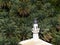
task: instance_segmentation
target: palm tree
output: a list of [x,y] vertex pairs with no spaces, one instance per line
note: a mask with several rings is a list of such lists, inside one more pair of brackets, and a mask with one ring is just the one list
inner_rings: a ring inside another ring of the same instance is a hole
[[21,1],[20,5],[22,5],[18,8],[18,12],[20,16],[29,16],[30,10],[29,6],[27,5],[29,1],[27,0],[21,0],[20,3]]

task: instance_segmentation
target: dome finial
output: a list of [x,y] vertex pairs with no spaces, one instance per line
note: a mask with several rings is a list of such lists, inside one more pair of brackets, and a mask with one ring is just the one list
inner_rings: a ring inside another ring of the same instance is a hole
[[34,19],[34,24],[37,24],[37,18]]

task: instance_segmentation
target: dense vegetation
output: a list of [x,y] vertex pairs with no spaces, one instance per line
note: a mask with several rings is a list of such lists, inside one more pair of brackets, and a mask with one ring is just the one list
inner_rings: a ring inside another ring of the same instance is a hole
[[40,30],[39,35],[39,36],[42,40],[46,41],[55,45],[60,45],[60,0],[0,0],[0,45],[18,45],[18,41],[19,42],[26,39],[32,38],[32,34],[31,30],[34,18],[37,18]]

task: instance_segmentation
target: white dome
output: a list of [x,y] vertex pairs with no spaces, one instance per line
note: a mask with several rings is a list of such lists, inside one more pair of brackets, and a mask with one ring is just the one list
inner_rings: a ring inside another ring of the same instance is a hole
[[32,39],[34,38],[23,41],[19,42],[19,44],[24,45],[53,45],[51,44],[46,42],[40,39]]

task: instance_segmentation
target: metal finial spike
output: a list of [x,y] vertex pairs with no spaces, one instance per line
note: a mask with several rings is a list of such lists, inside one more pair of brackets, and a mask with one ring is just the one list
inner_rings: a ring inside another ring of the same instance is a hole
[[37,19],[35,17],[34,22],[34,24],[37,24]]

